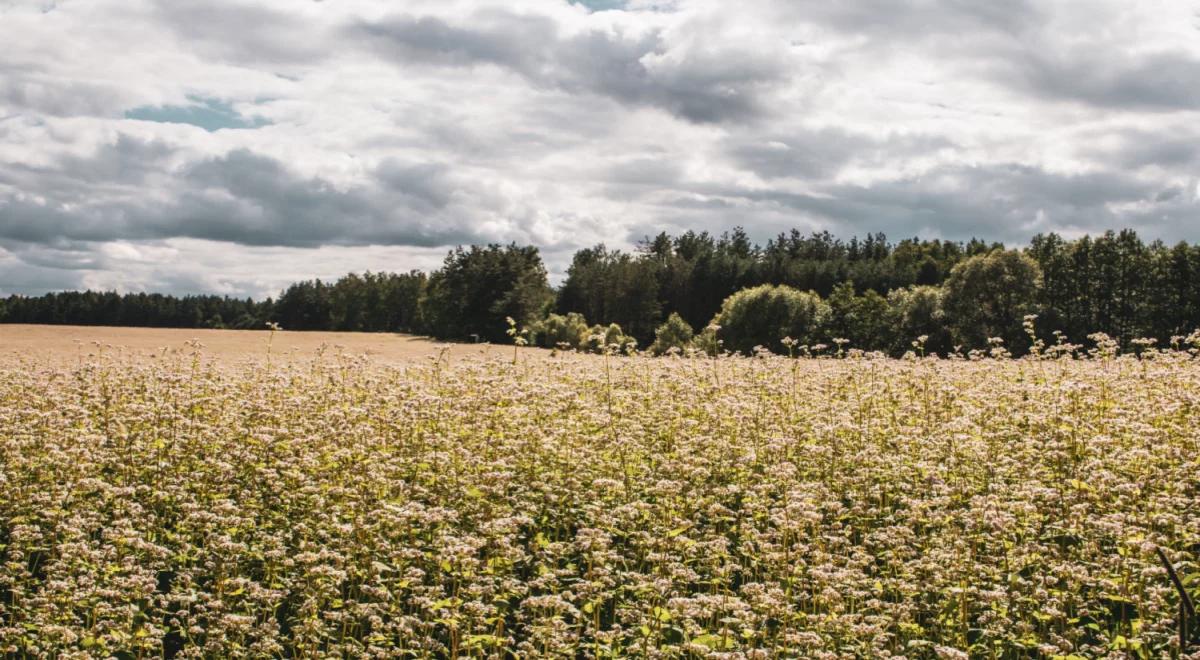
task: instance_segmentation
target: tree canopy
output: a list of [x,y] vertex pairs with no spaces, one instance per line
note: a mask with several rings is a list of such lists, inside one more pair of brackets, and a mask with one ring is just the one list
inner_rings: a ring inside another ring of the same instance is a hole
[[497,342],[506,340],[506,318],[512,318],[521,326],[528,326],[541,319],[553,300],[553,292],[548,284],[546,271],[536,247],[492,244],[484,247],[457,248],[448,254],[442,268],[430,275],[421,306],[428,331],[437,337],[459,339],[477,338]]
[[[441,268],[431,272],[349,274],[335,281],[307,280],[287,286],[276,299],[255,300],[215,296],[174,296],[151,293],[63,292],[0,299],[0,322],[203,328],[261,328],[270,320],[288,329],[426,333],[443,339],[508,341],[506,319],[511,316],[533,342],[591,350],[602,344],[652,347],[664,328],[675,345],[685,326],[696,331],[693,345],[747,351],[760,344],[778,352],[784,336],[809,344],[845,338],[851,347],[897,354],[915,348],[935,353],[988,347],[988,340],[998,336],[1012,352],[1021,353],[1028,343],[1022,323],[1026,314],[1035,314],[1038,337],[1049,342],[1056,332],[1079,344],[1101,331],[1124,345],[1141,336],[1167,343],[1200,327],[1200,245],[1145,243],[1131,229],[1070,240],[1055,234],[1037,234],[1023,250],[977,240],[962,242],[911,238],[892,243],[882,233],[844,241],[827,233],[782,232],[761,246],[753,243],[743,229],[736,228],[719,236],[692,231],[648,237],[629,253],[599,245],[577,251],[558,290],[551,289],[538,248],[513,244],[460,247],[450,250]],[[705,330],[713,321],[725,328],[718,334]]]

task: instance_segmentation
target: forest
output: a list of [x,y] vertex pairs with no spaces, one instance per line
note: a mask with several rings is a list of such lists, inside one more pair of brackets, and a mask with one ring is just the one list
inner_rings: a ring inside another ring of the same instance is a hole
[[963,242],[910,238],[891,243],[882,233],[842,240],[826,232],[805,235],[795,229],[758,246],[740,227],[716,236],[703,231],[648,237],[630,252],[599,245],[576,252],[560,287],[551,287],[537,247],[513,245],[461,246],[450,251],[441,267],[433,272],[351,273],[335,281],[309,280],[287,286],[276,299],[257,300],[222,297],[84,291],[0,298],[0,322],[198,328],[261,328],[271,321],[286,329],[418,333],[450,340],[510,342],[508,318],[525,342],[578,349],[608,345],[650,348],[656,353],[689,347],[747,352],[759,347],[779,353],[830,345],[899,354],[914,348],[938,354],[1004,345],[1017,354],[1029,348],[1031,329],[1044,342],[1086,342],[1100,332],[1127,346],[1135,340],[1149,340],[1164,346],[1200,328],[1200,245],[1144,241],[1131,229],[1071,239],[1041,233],[1020,249],[974,239]]

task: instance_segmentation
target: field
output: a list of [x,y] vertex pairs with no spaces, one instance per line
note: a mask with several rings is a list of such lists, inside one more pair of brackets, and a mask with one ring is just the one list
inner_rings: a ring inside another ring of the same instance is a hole
[[[163,337],[150,330],[137,350],[88,350],[58,336],[60,358],[15,346],[13,330],[0,330],[0,653],[34,657],[545,657],[1064,658],[1179,657],[1178,597],[1155,551],[1160,548],[1193,585],[1200,536],[1200,363],[1187,352],[1066,359],[979,360],[600,357],[461,347],[437,359],[399,359],[404,349],[315,352],[320,339],[277,334],[267,361],[262,333],[238,343],[194,332],[207,347],[149,355]],[[416,340],[362,337],[373,346]],[[236,359],[209,359],[213,349]]]
[[139,361],[195,353],[192,341],[200,342],[202,358],[230,364],[266,361],[269,343],[274,360],[311,360],[320,350],[332,357],[339,353],[356,356],[366,356],[378,363],[406,362],[423,359],[446,350],[446,357],[454,359],[503,350],[499,346],[439,343],[424,338],[398,334],[335,332],[271,332],[261,330],[171,329],[0,324],[0,363],[20,359],[48,365],[72,365],[101,354]]

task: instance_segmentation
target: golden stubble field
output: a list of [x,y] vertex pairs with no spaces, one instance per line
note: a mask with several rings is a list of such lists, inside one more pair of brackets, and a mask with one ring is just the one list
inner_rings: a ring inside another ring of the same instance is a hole
[[[312,360],[320,352],[328,356],[342,354],[355,357],[364,356],[377,363],[400,363],[416,361],[443,354],[447,358],[484,357],[493,353],[506,351],[511,355],[511,347],[483,344],[451,344],[409,335],[385,333],[320,332],[277,331],[274,335],[268,330],[167,329],[90,326],[14,325],[0,324],[0,362],[23,361],[55,366],[68,366],[101,354],[135,362],[194,353],[197,347],[189,342],[198,342],[202,358],[231,366],[241,363],[266,361],[269,343],[272,357],[275,361]],[[527,355],[539,355],[541,350],[529,349]]]

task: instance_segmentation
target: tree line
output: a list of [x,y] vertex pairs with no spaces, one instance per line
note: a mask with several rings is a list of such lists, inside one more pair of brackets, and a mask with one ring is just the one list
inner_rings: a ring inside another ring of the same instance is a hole
[[511,317],[522,339],[543,346],[649,348],[657,352],[689,346],[747,352],[759,346],[778,352],[834,343],[898,354],[910,349],[919,337],[922,350],[939,353],[988,347],[997,338],[1016,353],[1029,345],[1026,316],[1037,315],[1035,331],[1041,340],[1086,342],[1089,335],[1103,331],[1124,345],[1140,337],[1167,343],[1200,327],[1200,245],[1144,242],[1132,229],[1069,240],[1055,234],[1039,234],[1020,250],[989,242],[906,239],[891,243],[882,233],[844,241],[828,233],[782,233],[760,247],[740,227],[718,236],[694,231],[645,239],[631,252],[599,245],[576,252],[561,287],[552,288],[537,248],[512,244],[462,247],[450,251],[441,268],[430,272],[350,274],[333,282],[312,280],[289,285],[277,298],[258,301],[225,297],[71,292],[0,299],[0,322],[249,328],[276,322],[286,329],[424,333],[445,339],[505,342]]

